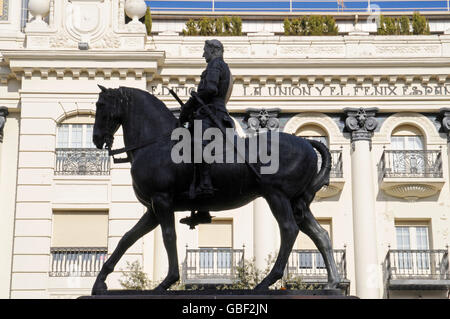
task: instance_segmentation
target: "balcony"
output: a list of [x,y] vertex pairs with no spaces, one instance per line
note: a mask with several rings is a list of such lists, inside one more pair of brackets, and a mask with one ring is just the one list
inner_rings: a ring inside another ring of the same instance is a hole
[[238,278],[238,268],[243,267],[244,263],[244,249],[218,248],[203,248],[199,249],[186,249],[186,256],[182,266],[182,283],[188,285],[214,285],[233,284]]
[[108,153],[106,150],[101,150],[93,148],[56,148],[56,158],[55,175],[110,175],[110,161]]
[[57,248],[53,247],[50,249],[51,257],[51,263],[49,275],[51,277],[96,277],[107,258],[107,247],[92,247],[84,248],[77,247]]
[[[307,285],[323,287],[328,283],[328,275],[324,260],[323,260],[322,256],[318,250],[299,250],[297,249],[292,251],[285,270],[284,279],[288,285],[289,281],[301,277],[301,282]],[[334,250],[333,252],[338,271],[341,278],[341,282],[340,287],[348,292],[350,282],[347,278],[346,259],[346,249]]]
[[409,200],[415,200],[435,195],[441,190],[444,184],[442,165],[442,155],[440,150],[433,150],[429,151],[421,150],[392,150],[388,151],[384,151],[379,164],[379,176],[381,183],[381,188],[388,195]]
[[[343,177],[343,169],[342,150],[334,150],[330,151],[332,159],[332,165],[330,173],[330,185],[322,187],[316,194],[316,198],[320,199],[334,196],[341,192],[343,188],[345,181]],[[320,170],[321,160],[319,156],[318,166],[318,170]]]
[[385,264],[385,276],[388,289],[395,290],[446,290],[450,288],[450,277],[448,251],[448,246],[446,250],[389,250],[386,257]]

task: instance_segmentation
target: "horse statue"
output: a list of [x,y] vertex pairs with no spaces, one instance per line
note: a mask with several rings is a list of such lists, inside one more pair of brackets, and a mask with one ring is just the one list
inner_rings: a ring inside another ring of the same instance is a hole
[[[111,149],[115,132],[122,126],[125,149],[131,164],[132,185],[137,199],[148,209],[133,228],[126,232],[111,255],[103,265],[92,288],[92,295],[105,294],[107,290],[106,279],[126,251],[130,247],[140,238],[160,225],[164,244],[168,257],[168,275],[154,290],[163,292],[180,279],[177,253],[174,211],[190,211],[199,210],[218,211],[232,209],[242,206],[261,196],[267,201],[280,229],[281,241],[279,252],[274,265],[270,272],[254,289],[265,290],[281,278],[294,243],[300,230],[311,238],[323,256],[328,273],[327,288],[336,288],[340,281],[328,233],[320,225],[312,214],[309,207],[317,191],[328,184],[331,167],[331,155],[325,144],[284,133],[279,133],[279,170],[273,174],[262,174],[259,180],[246,163],[212,163],[211,174],[213,185],[219,190],[210,198],[189,198],[187,192],[193,177],[193,163],[174,163],[171,158],[171,148],[175,142],[171,140],[171,132],[178,127],[178,120],[160,99],[145,91],[133,88],[121,87],[117,89],[109,89],[99,86],[101,90],[97,103],[93,136],[93,142],[99,150],[105,147]],[[314,148],[319,152],[323,160],[319,172],[317,166],[318,158]],[[246,146],[250,138],[245,139]]]

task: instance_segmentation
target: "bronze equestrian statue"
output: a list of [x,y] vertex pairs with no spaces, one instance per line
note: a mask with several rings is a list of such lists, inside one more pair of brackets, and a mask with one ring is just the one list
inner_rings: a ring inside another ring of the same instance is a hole
[[[322,255],[328,272],[328,288],[336,288],[340,281],[329,236],[316,220],[310,210],[310,205],[317,191],[329,183],[329,176],[331,168],[331,154],[324,144],[285,133],[264,133],[244,139],[246,162],[250,157],[249,146],[256,139],[274,134],[279,134],[278,146],[279,152],[279,170],[272,174],[262,174],[258,179],[251,168],[259,170],[267,164],[259,161],[251,166],[241,162],[227,163],[214,163],[208,168],[211,182],[216,190],[206,197],[200,196],[192,198],[188,195],[195,171],[193,163],[175,163],[171,157],[172,147],[176,141],[172,141],[172,133],[179,125],[179,121],[161,100],[145,91],[133,88],[106,89],[100,86],[101,91],[97,102],[93,138],[94,143],[99,150],[106,146],[111,155],[123,152],[127,152],[127,159],[131,164],[132,185],[137,199],[148,209],[132,229],[126,232],[111,255],[102,267],[91,290],[93,295],[106,293],[107,289],[105,281],[123,255],[137,240],[157,227],[161,226],[163,241],[168,255],[169,267],[167,276],[155,290],[160,291],[166,290],[180,278],[177,251],[175,225],[175,211],[220,211],[238,208],[261,196],[267,201],[279,227],[281,237],[279,253],[271,272],[256,286],[256,290],[264,290],[281,278],[299,230],[310,236]],[[111,150],[115,133],[122,125],[125,147],[120,150]],[[226,118],[223,98],[217,98],[219,107],[215,113]],[[318,172],[318,159],[315,149],[320,153],[323,161]],[[267,148],[270,153],[273,149],[272,144],[268,143]]]

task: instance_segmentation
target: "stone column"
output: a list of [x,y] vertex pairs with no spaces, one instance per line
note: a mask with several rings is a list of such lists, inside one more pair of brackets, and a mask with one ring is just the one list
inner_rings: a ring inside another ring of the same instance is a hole
[[[264,198],[260,197],[253,202],[254,207],[253,210],[254,214],[253,219],[253,249],[256,267],[261,270],[265,270],[267,266],[267,259],[270,253],[273,256],[278,251],[280,242],[279,228],[269,206]],[[278,115],[282,110],[278,108],[266,109],[262,109],[248,108],[243,121],[247,123],[246,134],[252,136],[269,131],[274,131],[279,129],[279,122]]]
[[254,245],[253,249],[256,267],[261,270],[265,270],[267,266],[267,258],[269,254],[274,254],[279,248],[280,239],[278,227],[275,219],[265,199],[261,197],[254,200],[254,214],[253,218],[254,222],[253,228],[254,232],[254,236],[253,241]]
[[351,108],[347,108],[343,110],[347,117],[345,123],[347,129],[351,134],[352,152],[351,156],[352,178],[353,225],[354,245],[356,290],[356,295],[361,298],[380,298],[380,293],[381,281],[380,270],[381,266],[378,261],[377,252],[376,218],[375,213],[375,199],[372,158],[371,149],[371,139],[374,131],[378,124],[374,116],[378,109],[374,108],[361,109]]

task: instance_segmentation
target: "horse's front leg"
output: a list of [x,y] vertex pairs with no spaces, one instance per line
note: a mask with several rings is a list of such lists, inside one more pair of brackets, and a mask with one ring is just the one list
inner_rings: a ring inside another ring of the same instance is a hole
[[166,290],[172,285],[179,280],[180,276],[179,273],[176,241],[175,222],[174,213],[171,196],[166,194],[161,194],[153,197],[153,201],[156,215],[160,223],[162,232],[163,240],[168,256],[168,274],[164,280],[154,289],[157,291],[161,291]]
[[96,295],[101,294],[106,292],[107,288],[105,281],[108,275],[114,271],[114,268],[127,249],[133,245],[137,240],[155,228],[159,223],[156,216],[152,210],[148,209],[135,226],[122,237],[117,246],[112,254],[104,264],[100,272],[97,277],[92,289],[92,295]]

